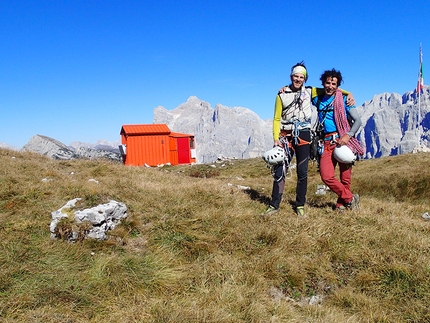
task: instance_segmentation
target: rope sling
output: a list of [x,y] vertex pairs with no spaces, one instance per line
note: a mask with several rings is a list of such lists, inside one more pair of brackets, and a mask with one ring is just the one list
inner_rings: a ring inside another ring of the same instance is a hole
[[[341,91],[337,89],[333,103],[334,109],[334,114],[336,126],[338,130],[339,135],[341,138],[344,134],[348,133],[351,128],[347,119],[346,112],[345,112],[343,96]],[[347,145],[353,152],[361,156],[365,153],[359,141],[355,137],[351,137]]]

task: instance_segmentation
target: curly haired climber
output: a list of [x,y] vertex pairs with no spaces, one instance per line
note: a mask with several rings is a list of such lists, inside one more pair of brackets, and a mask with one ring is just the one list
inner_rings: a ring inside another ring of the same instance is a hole
[[[354,136],[361,126],[361,120],[355,106],[347,106],[346,102],[338,88],[342,81],[342,76],[340,72],[333,69],[325,71],[322,75],[320,79],[324,88],[324,95],[319,95],[315,92],[312,93],[312,103],[317,107],[319,123],[322,124],[324,131],[324,150],[321,156],[320,163],[320,173],[322,181],[338,196],[335,208],[340,211],[346,209],[358,209],[359,205],[359,195],[352,193],[350,188],[352,177],[352,164],[340,162],[335,158],[334,152],[337,146],[342,146],[347,145],[355,153],[362,156],[364,152],[360,144]],[[340,180],[335,178],[335,167],[339,163],[340,175]]]

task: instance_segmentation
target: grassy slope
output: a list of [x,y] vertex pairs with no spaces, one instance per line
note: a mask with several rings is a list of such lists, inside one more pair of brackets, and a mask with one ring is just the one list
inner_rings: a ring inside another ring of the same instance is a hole
[[[153,169],[128,167],[104,161],[55,161],[34,154],[0,150],[0,322],[311,322],[430,322],[430,223],[423,220],[420,215],[429,210],[430,154],[405,155],[359,162],[353,170],[353,190],[361,195],[361,212],[335,213],[332,209],[335,198],[333,194],[315,195],[316,186],[321,183],[315,167],[310,165],[307,219],[299,220],[291,209],[295,187],[295,173],[288,181],[281,211],[269,219],[262,219],[259,215],[269,201],[272,179],[262,160],[256,159],[220,163],[214,168],[208,165],[168,167]],[[82,197],[89,204],[100,203],[110,199],[124,202],[129,209],[129,218],[112,235],[108,241],[99,242],[87,240],[74,244],[50,239],[49,226],[53,212],[75,197]],[[303,305],[302,301],[314,295],[323,296],[322,305]],[[246,191],[239,189],[237,185],[251,187]],[[98,184],[87,180],[96,178]]]

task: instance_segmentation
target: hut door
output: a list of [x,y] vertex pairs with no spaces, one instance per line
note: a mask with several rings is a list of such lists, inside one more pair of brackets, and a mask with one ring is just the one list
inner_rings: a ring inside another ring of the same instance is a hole
[[190,155],[189,138],[177,138],[178,150],[178,163],[181,164],[186,164],[190,163]]

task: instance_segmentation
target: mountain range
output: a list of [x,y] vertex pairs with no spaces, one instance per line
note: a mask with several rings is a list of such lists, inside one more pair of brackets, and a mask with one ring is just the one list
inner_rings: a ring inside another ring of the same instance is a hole
[[120,162],[122,158],[118,148],[118,145],[114,146],[105,142],[101,144],[96,144],[94,145],[77,142],[73,143],[74,145],[67,146],[59,141],[49,137],[41,135],[34,135],[29,141],[20,151],[26,151],[38,153],[54,159],[65,160],[84,158],[87,159],[94,159],[105,158]]
[[363,126],[356,137],[364,144],[367,158],[374,158],[411,152],[418,146],[425,148],[429,148],[430,108],[430,87],[426,85],[419,99],[416,92],[407,92],[402,96],[396,93],[384,93],[374,96],[372,100],[366,102],[357,108],[363,122]]
[[[167,110],[163,107],[154,108],[154,123],[166,123],[172,131],[194,134],[196,139],[197,163],[208,163],[220,157],[249,158],[260,156],[273,145],[272,128],[272,120],[263,120],[251,110],[240,107],[228,108],[218,103],[213,110],[208,103],[191,96],[187,101],[171,111]],[[364,158],[374,158],[411,152],[419,146],[423,149],[428,149],[429,145],[430,112],[430,87],[425,86],[419,101],[416,92],[407,92],[402,96],[396,93],[384,93],[377,95],[357,108],[363,124],[357,136],[366,150]],[[312,119],[316,121],[316,114],[314,110]]]
[[[195,136],[196,143],[197,163],[210,163],[220,158],[235,158],[242,159],[258,157],[273,146],[272,129],[272,119],[263,120],[251,110],[243,107],[228,107],[218,104],[213,108],[206,102],[201,100],[194,96],[190,96],[187,101],[171,111],[161,106],[155,108],[153,122],[167,124],[171,131],[191,134]],[[373,158],[408,153],[418,149],[423,150],[429,150],[430,124],[430,86],[425,86],[422,94],[419,98],[416,92],[408,92],[403,95],[395,93],[384,93],[376,95],[370,100],[357,108],[363,124],[357,136],[364,147],[366,152],[364,158]],[[74,142],[68,146],[54,139],[41,135],[36,135],[21,149],[25,151],[33,151],[59,159],[86,158],[95,158],[104,157],[115,160],[121,160],[118,148],[119,142],[108,142],[101,140],[94,144],[79,142]],[[5,144],[0,142],[0,148],[15,149]],[[313,120],[317,116],[314,111]]]

